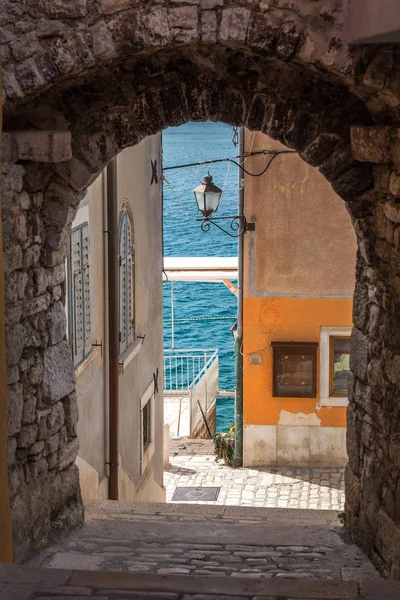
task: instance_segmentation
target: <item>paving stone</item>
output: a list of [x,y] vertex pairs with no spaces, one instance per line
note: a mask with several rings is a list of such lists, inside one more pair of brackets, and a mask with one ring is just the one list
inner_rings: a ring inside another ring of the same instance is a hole
[[[235,506],[269,507],[312,508],[344,510],[344,493],[340,490],[344,477],[344,469],[320,469],[290,468],[274,470],[260,468],[259,470],[242,468],[234,469],[215,462],[212,446],[208,440],[188,440],[183,438],[171,441],[170,469],[164,473],[167,492],[167,500],[170,501],[176,487],[194,485],[221,486],[221,491],[216,504]],[[196,472],[196,476],[188,475],[188,470]],[[202,479],[206,471],[206,480]]]
[[79,569],[94,570],[98,569],[103,562],[103,557],[85,554],[61,552],[56,554],[51,560],[48,566],[51,568],[62,569]]

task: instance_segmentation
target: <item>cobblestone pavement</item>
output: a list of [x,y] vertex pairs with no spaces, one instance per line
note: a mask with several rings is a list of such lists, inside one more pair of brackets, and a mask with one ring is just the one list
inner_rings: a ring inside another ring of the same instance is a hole
[[[332,523],[333,511],[308,511],[281,509],[253,508],[166,504],[146,505],[145,514],[137,514],[141,506],[108,501],[97,507],[83,528],[60,540],[30,562],[30,566],[101,571],[111,571],[165,575],[181,575],[255,579],[339,580],[344,581],[378,577],[374,567],[358,548],[347,540],[341,525]],[[230,521],[224,519],[225,512]],[[195,520],[201,517],[202,523]]]
[[215,461],[212,442],[207,440],[192,440],[184,438],[170,441],[170,467],[164,472],[164,482],[167,493],[167,502],[171,502],[176,486],[189,487],[220,486],[221,488],[217,501],[208,504],[249,506],[253,507],[319,509],[335,510],[339,512],[344,510],[344,469],[340,468],[232,468]]

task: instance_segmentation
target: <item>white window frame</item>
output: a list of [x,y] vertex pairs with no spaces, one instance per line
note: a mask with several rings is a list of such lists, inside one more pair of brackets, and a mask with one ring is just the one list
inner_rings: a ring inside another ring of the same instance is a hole
[[[145,472],[154,454],[155,448],[155,396],[155,391],[154,382],[153,380],[144,393],[141,398],[140,411],[140,436],[141,458],[141,475]],[[150,407],[150,442],[145,449],[143,446],[143,409],[149,402],[151,402]]]
[[351,336],[352,327],[347,326],[339,327],[335,326],[331,327],[325,326],[321,326],[320,331],[320,384],[319,405],[327,407],[347,407],[348,403],[348,398],[345,396],[330,396],[330,338],[337,336]]

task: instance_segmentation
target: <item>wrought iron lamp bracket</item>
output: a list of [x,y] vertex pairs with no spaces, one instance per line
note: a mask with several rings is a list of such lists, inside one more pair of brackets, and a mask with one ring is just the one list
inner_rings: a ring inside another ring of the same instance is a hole
[[[203,232],[207,232],[210,231],[212,225],[216,227],[229,236],[234,238],[238,238],[248,231],[255,231],[255,222],[248,222],[245,216],[236,215],[235,216],[208,217],[195,219],[200,222],[200,227]],[[224,220],[229,221],[229,230],[223,227],[216,221],[222,221]]]

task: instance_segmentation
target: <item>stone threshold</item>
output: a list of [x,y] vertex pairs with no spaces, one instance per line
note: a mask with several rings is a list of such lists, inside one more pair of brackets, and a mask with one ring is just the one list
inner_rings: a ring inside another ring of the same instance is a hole
[[103,501],[88,501],[85,505],[85,511],[86,521],[103,518],[122,518],[128,520],[148,520],[166,518],[171,522],[175,520],[190,521],[202,520],[206,517],[208,521],[232,522],[288,523],[318,525],[341,525],[338,515],[340,511],[332,510],[310,509],[280,508],[227,506],[222,505],[190,503],[159,503],[129,502],[107,500]]
[[289,598],[293,600],[398,600],[400,596],[400,581],[367,580],[346,582],[333,580],[250,580],[246,579],[222,580],[217,577],[193,577],[182,575],[163,575],[135,573],[80,571],[53,569],[39,569],[2,565],[0,569],[0,600],[55,600],[95,598],[99,600],[112,600],[116,598],[154,600],[218,600],[218,596],[223,600],[239,598],[243,600],[281,600]]

